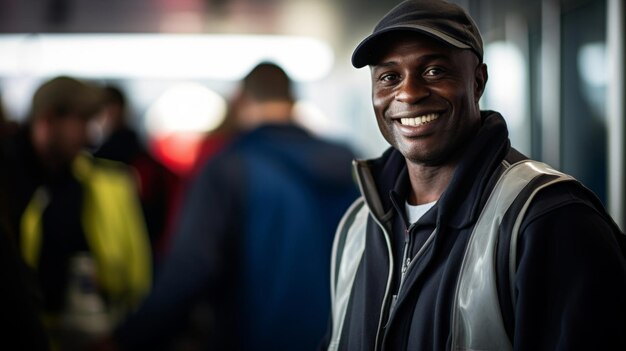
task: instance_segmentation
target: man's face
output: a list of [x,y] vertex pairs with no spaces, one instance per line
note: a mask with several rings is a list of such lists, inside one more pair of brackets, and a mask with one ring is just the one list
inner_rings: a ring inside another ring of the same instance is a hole
[[42,116],[36,120],[33,126],[34,140],[35,146],[43,160],[47,164],[54,167],[67,167],[80,152],[82,148],[86,145],[87,137],[87,125],[86,118],[78,115],[69,115],[61,117]]
[[388,142],[402,153],[407,160],[414,163],[433,166],[446,164],[453,161],[458,152],[476,131],[481,123],[478,101],[483,92],[487,76],[486,68],[471,51],[454,48],[429,37],[415,33],[397,34],[389,40],[378,62],[371,66],[372,90],[372,101],[378,124],[382,134]]

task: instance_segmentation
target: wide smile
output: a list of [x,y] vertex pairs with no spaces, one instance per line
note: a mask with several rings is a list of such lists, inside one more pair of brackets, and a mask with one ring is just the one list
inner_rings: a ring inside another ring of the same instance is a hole
[[398,120],[401,125],[408,126],[418,127],[432,122],[436,120],[440,117],[440,113],[431,113],[429,114],[423,115],[415,117],[402,118],[398,119]]

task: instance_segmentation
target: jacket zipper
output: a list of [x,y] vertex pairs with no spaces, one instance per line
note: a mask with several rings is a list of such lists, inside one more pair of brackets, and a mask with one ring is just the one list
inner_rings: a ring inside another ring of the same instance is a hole
[[[434,231],[430,235],[416,254],[411,258],[408,254],[407,250],[409,249],[410,245],[410,238],[405,239],[405,250],[403,260],[403,266],[401,272],[401,280],[396,295],[393,295],[392,300],[392,304],[389,313],[387,323],[388,325],[392,313],[397,301],[398,296],[402,290],[403,284],[405,280],[406,275],[417,259],[422,255],[425,250],[430,244],[435,236],[438,229],[437,226]],[[406,230],[407,235],[410,235],[410,231],[413,225]]]
[[408,270],[408,267],[412,261],[409,255],[410,243],[411,243],[410,232],[414,224],[411,224],[405,231],[405,239],[402,262],[401,273],[401,278],[400,283],[398,289],[394,295],[392,296],[392,300],[387,319],[387,325],[391,317],[391,313],[394,309],[397,301],[397,298],[401,290],[405,277]]
[[401,272],[401,279],[398,290],[398,295],[401,290],[408,268],[412,261],[409,253],[411,244],[411,237],[410,233],[415,224],[411,224],[405,231],[405,242],[403,256]]

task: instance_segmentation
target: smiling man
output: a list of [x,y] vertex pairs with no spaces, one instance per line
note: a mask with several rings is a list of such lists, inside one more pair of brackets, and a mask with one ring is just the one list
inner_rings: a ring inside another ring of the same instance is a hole
[[332,321],[323,347],[329,350],[551,350],[626,349],[626,238],[591,191],[569,176],[524,156],[509,145],[507,125],[500,113],[480,110],[478,103],[487,82],[487,67],[483,62],[483,42],[474,21],[459,6],[439,0],[404,1],[389,12],[355,50],[351,61],[356,68],[370,66],[373,106],[381,133],[392,146],[378,159],[354,162],[362,195],[345,214],[335,237],[332,267]]

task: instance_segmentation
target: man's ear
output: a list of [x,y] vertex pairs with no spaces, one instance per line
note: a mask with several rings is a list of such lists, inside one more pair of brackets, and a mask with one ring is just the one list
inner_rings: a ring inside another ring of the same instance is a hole
[[475,98],[475,101],[477,104],[481,97],[484,92],[488,77],[487,64],[481,63],[476,67],[475,72],[475,84],[474,88],[475,88],[474,94]]

